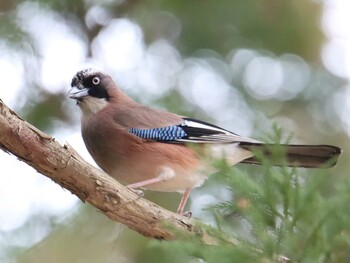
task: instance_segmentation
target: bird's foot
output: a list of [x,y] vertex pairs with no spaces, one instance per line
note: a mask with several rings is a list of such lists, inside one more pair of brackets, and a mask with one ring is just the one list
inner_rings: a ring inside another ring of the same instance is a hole
[[190,211],[186,211],[181,214],[182,215],[188,219],[191,219],[192,217],[192,212]]
[[144,195],[144,191],[140,189],[136,189],[129,186],[127,186],[128,188],[129,189],[133,192],[138,195],[138,198],[142,198]]

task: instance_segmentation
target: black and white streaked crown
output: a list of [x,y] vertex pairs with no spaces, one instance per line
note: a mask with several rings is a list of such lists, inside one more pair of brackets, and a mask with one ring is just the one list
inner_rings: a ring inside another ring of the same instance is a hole
[[95,69],[91,68],[86,68],[88,69],[84,69],[76,73],[76,74],[73,78],[71,84],[72,88],[74,86],[78,88],[80,88],[84,80],[89,77],[101,72]]

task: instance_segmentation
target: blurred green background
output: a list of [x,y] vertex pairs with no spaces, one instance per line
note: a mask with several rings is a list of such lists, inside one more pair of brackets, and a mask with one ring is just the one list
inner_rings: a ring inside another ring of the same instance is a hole
[[[347,175],[349,152],[348,136],[350,124],[349,59],[350,47],[345,48],[339,38],[346,36],[339,26],[346,24],[335,11],[335,1],[276,0],[246,1],[229,0],[215,1],[200,0],[184,1],[169,0],[63,1],[55,0],[19,1],[1,0],[0,5],[0,98],[26,120],[63,142],[67,141],[90,160],[80,139],[79,112],[73,101],[66,98],[71,79],[76,72],[86,67],[99,68],[110,74],[124,91],[141,103],[212,122],[239,134],[262,139],[271,131],[274,122],[283,128],[284,139],[293,134],[293,143],[332,144],[342,147],[344,151],[338,166],[332,170],[333,181],[340,180]],[[82,204],[69,193],[8,155],[0,153],[0,262],[176,262],[176,256],[153,246],[149,240],[110,220],[88,204]],[[230,199],[230,192],[213,179],[204,186],[194,191],[189,208],[194,216],[214,225],[213,215],[202,208]],[[174,211],[181,196],[175,193],[147,193],[146,198]],[[245,165],[237,165],[243,170]],[[190,262],[201,262],[194,259]]]

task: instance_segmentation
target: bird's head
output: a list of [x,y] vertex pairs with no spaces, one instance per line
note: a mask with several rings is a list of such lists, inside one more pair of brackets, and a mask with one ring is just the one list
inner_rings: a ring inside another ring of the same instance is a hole
[[71,88],[67,94],[69,98],[76,100],[81,109],[85,113],[95,113],[99,111],[105,107],[108,103],[110,96],[108,89],[112,81],[109,76],[104,74],[101,72],[94,69],[85,69],[78,72],[73,78],[71,84]]

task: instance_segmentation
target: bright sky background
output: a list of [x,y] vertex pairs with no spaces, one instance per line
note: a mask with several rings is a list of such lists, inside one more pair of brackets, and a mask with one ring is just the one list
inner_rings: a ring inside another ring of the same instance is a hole
[[[199,107],[205,100],[206,109],[212,114],[217,106],[216,97],[222,102],[228,97],[229,86],[223,77],[210,71],[208,67],[192,60],[183,61],[179,53],[164,41],[155,42],[151,47],[145,47],[140,27],[127,19],[116,19],[111,21],[93,43],[93,61],[85,61],[86,48],[79,38],[56,16],[49,18],[39,10],[35,10],[36,16],[32,17],[28,9],[37,7],[25,5],[20,11],[19,18],[26,22],[25,29],[37,37],[42,54],[42,70],[41,74],[44,87],[50,87],[50,92],[59,92],[64,86],[64,92],[68,91],[71,79],[76,72],[86,67],[92,67],[107,71],[114,76],[118,76],[118,82],[131,94],[136,91],[131,88],[135,81],[142,81],[142,85],[145,90],[145,96],[156,96],[170,89],[175,83],[174,72],[184,71],[180,76],[178,87]],[[0,195],[0,231],[11,231],[22,225],[33,213],[44,211],[60,217],[64,217],[74,210],[74,206],[80,201],[74,196],[42,175],[37,174],[34,170],[24,163],[18,161],[15,157],[0,151],[1,174]],[[323,48],[322,55],[323,63],[328,70],[336,75],[350,79],[350,1],[338,0],[327,0],[321,25],[328,39]],[[264,92],[254,96],[277,96],[278,88],[282,83],[281,66],[287,66],[271,58],[259,58],[250,63],[245,73],[248,86],[259,84]],[[2,86],[7,88],[0,90],[0,98],[11,107],[18,103],[18,91],[22,85],[21,76],[27,72],[18,61],[15,54],[0,57],[0,71],[2,75]],[[62,143],[68,142],[86,159],[93,162],[85,149],[78,126],[72,127],[61,127],[53,136]],[[249,70],[256,73],[255,69],[268,64],[275,72],[276,78],[271,82],[263,83],[263,76],[256,76],[249,74]],[[233,131],[242,134],[249,134],[250,124],[238,118],[236,124],[239,128]],[[100,11],[98,8],[90,11],[87,18],[89,23],[93,23]],[[213,92],[210,86],[221,87],[221,92]],[[181,83],[192,83],[192,91],[188,91],[188,86]],[[210,88],[196,92],[197,87],[202,89],[204,85]],[[347,92],[347,101],[350,106],[350,92]],[[154,72],[161,72],[161,76],[154,77]],[[192,79],[194,70],[199,78]],[[138,68],[142,59],[144,69]],[[307,67],[305,63],[301,60],[299,65]],[[68,98],[66,104],[75,104]],[[237,105],[237,111],[241,108],[246,105]],[[204,99],[197,94],[201,94],[206,98],[213,100]],[[65,52],[55,52],[63,48]],[[240,55],[249,56],[247,52]],[[207,198],[205,195],[197,198]],[[115,37],[109,39],[110,34]],[[14,195],[15,191],[21,195]],[[237,56],[233,59],[241,59]]]

